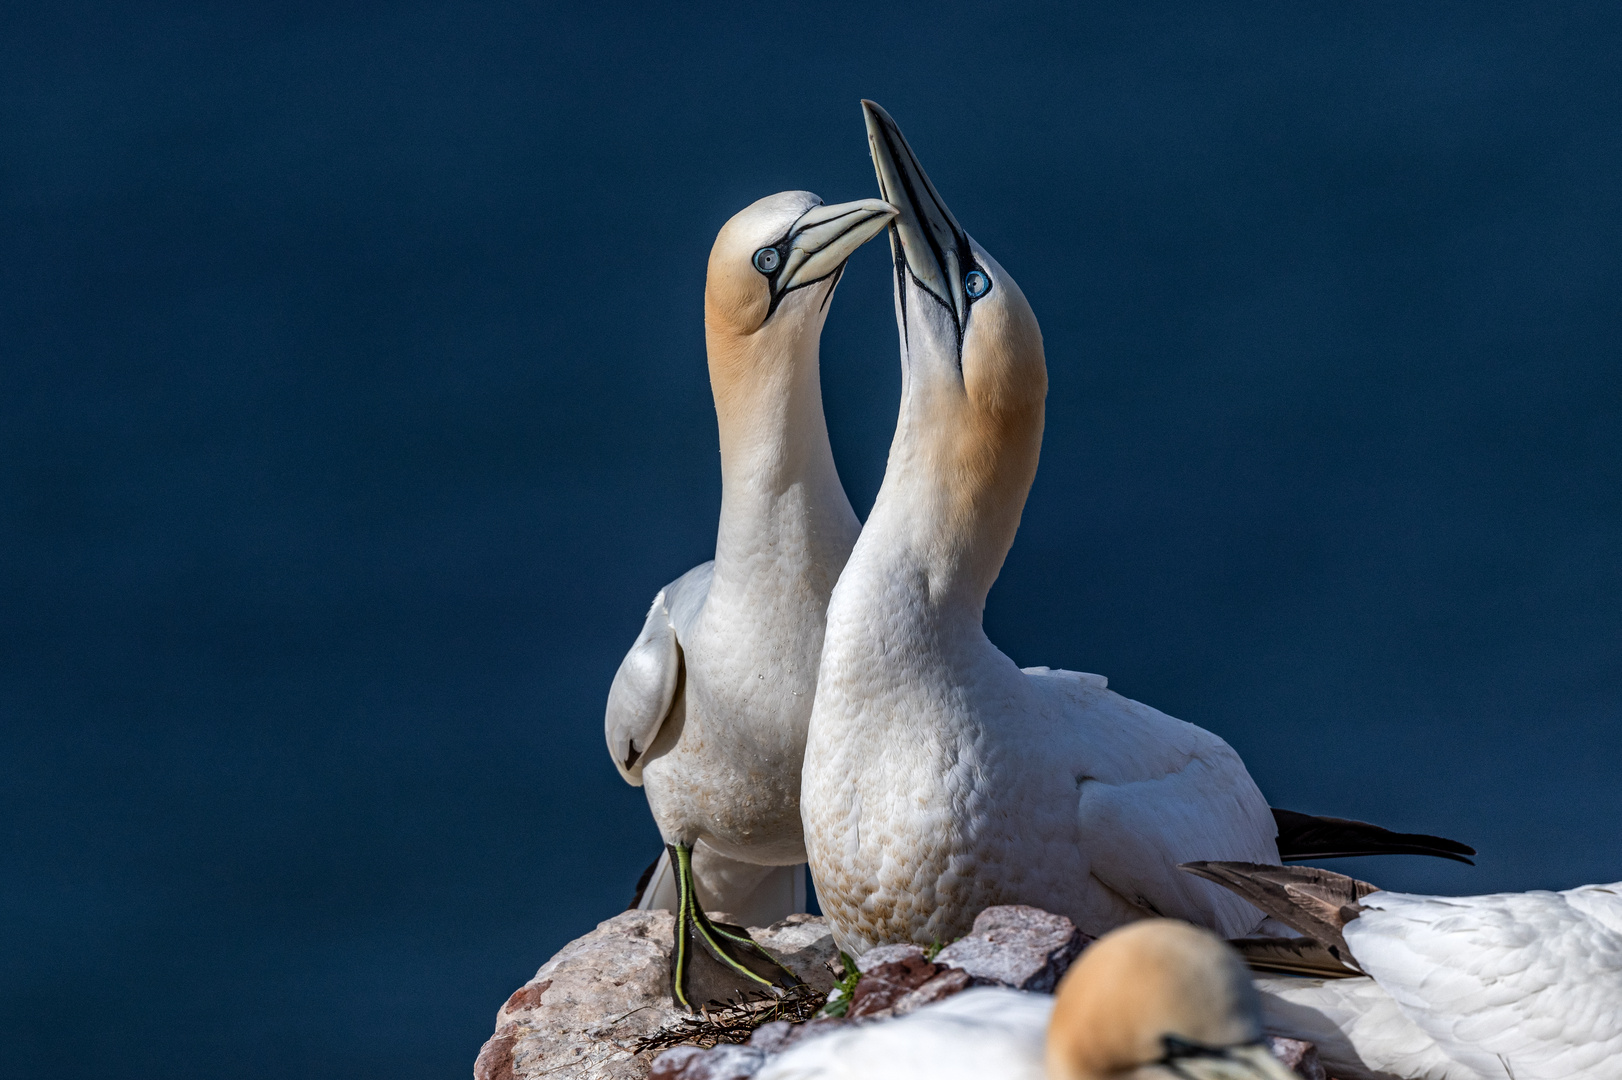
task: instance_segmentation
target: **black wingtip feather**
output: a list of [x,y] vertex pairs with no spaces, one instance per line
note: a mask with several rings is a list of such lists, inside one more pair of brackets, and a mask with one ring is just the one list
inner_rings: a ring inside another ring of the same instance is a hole
[[1281,860],[1288,862],[1375,855],[1404,854],[1438,857],[1473,865],[1474,848],[1454,840],[1428,834],[1398,833],[1370,823],[1347,819],[1310,815],[1278,808],[1271,808],[1278,830],[1278,848]]

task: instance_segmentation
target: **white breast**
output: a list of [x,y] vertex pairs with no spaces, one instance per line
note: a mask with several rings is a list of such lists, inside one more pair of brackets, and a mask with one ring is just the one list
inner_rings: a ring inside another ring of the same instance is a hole
[[1272,814],[1236,754],[1217,736],[1109,691],[1101,676],[1043,669],[1022,672],[985,640],[916,646],[898,634],[844,653],[832,619],[807,751],[803,808],[813,871],[837,940],[856,950],[895,940],[946,940],[964,932],[978,911],[993,904],[1028,903],[1067,915],[1093,935],[1145,915],[1170,915],[1241,937],[1262,919],[1247,902],[1177,869],[1178,862],[1214,857],[1276,863]]

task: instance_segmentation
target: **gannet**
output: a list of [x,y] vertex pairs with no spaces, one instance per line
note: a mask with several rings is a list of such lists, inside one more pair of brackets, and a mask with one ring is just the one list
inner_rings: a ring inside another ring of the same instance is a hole
[[1151,919],[1112,932],[1089,947],[1058,987],[1056,997],[997,988],[975,988],[896,1020],[860,1025],[797,1043],[759,1072],[755,1080],[1149,1080],[1299,1080],[1263,1046],[1257,998],[1242,961],[1213,934],[1176,921]]
[[1622,882],[1567,890],[1451,897],[1396,893],[1318,868],[1217,863],[1191,863],[1189,870],[1225,885],[1312,940],[1362,978],[1322,979],[1258,976],[1267,1022],[1276,1030],[1316,1042],[1327,1069],[1342,1080],[1373,1080],[1393,1076],[1434,1080],[1616,1080],[1622,1076]]
[[1014,279],[954,220],[889,115],[865,101],[868,135],[882,195],[900,211],[891,228],[903,385],[899,421],[878,498],[832,596],[805,760],[802,810],[813,878],[836,941],[853,956],[882,943],[947,941],[966,933],[975,914],[990,905],[1024,903],[1067,915],[1088,934],[1154,915],[1182,918],[1236,938],[1254,930],[1263,918],[1250,904],[1178,870],[1180,861],[1218,857],[1277,864],[1274,818],[1239,757],[1220,737],[1109,691],[1100,676],[1016,665],[987,639],[981,623],[986,596],[1012,543],[1040,453],[1046,378],[1041,332]]
[[[705,291],[706,346],[721,449],[722,501],[715,556],[658,592],[640,633],[615,674],[604,715],[607,747],[624,779],[643,788],[667,848],[677,915],[672,965],[672,995],[684,1007],[753,987],[798,981],[734,927],[710,921],[704,910],[757,899],[770,866],[797,872],[805,858],[798,805],[801,763],[828,596],[860,528],[836,472],[825,425],[819,385],[819,339],[832,294],[849,256],[894,217],[893,207],[873,199],[826,206],[812,193],[795,190],[764,198],[735,215],[720,231],[710,254]],[[707,983],[693,981],[706,953],[720,963]],[[702,884],[694,880],[695,844]]]

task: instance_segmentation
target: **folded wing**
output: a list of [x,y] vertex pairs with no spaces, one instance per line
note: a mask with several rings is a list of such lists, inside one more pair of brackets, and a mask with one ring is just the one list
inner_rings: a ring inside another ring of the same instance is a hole
[[1061,671],[1028,670],[1026,674],[1070,699],[1069,708],[1085,732],[1077,743],[1084,761],[1075,777],[1080,841],[1087,849],[1093,878],[1142,911],[1204,924],[1232,938],[1254,930],[1263,917],[1254,907],[1225,890],[1179,871],[1179,862],[1212,858],[1276,864],[1275,823],[1265,800],[1236,753],[1218,736],[1105,689],[1101,677]]
[[621,663],[612,682],[605,712],[605,735],[610,755],[624,780],[640,787],[643,758],[671,711],[682,677],[682,651],[680,642],[701,609],[708,591],[713,570],[713,560],[694,568],[660,591],[653,601],[641,632]]
[[1569,902],[1566,893],[1538,892],[1451,898],[1377,892],[1361,900],[1362,913],[1342,931],[1360,964],[1388,991],[1401,1009],[1449,1055],[1487,1077],[1523,1080],[1598,1080],[1617,1077],[1622,1055],[1622,936]]

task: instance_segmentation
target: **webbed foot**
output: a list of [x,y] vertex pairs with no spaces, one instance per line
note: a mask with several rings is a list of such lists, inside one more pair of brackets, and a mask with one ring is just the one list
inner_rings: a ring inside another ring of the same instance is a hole
[[767,993],[779,993],[802,982],[750,938],[744,928],[711,920],[697,900],[692,869],[692,847],[682,845],[668,845],[679,891],[671,965],[671,988],[676,1003],[691,1013],[703,1002],[737,1000]]

